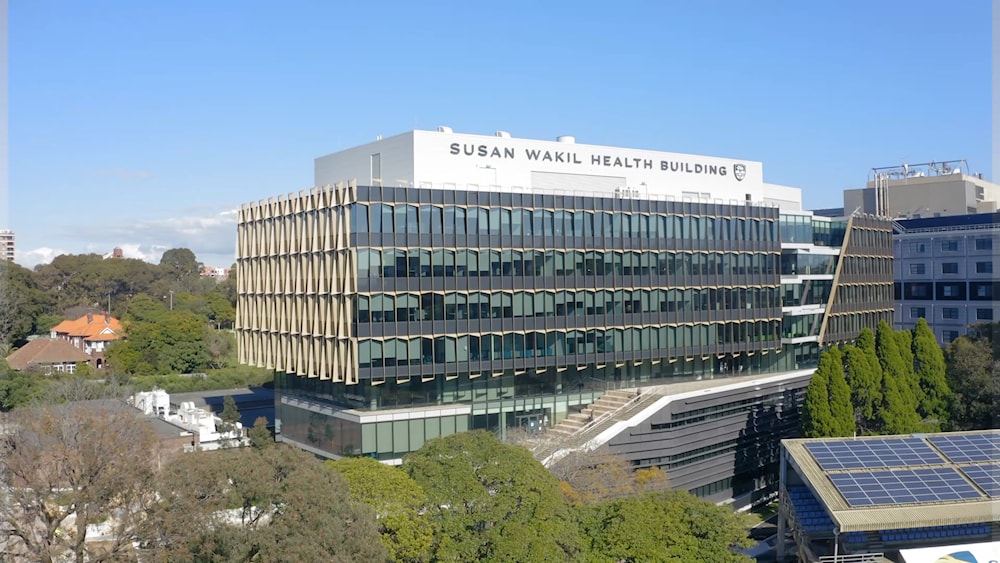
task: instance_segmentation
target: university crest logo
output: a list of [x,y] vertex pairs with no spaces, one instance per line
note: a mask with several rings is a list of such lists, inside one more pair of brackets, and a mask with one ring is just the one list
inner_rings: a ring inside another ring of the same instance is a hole
[[746,174],[746,166],[743,164],[735,164],[733,168],[734,175],[737,181],[741,181],[745,178]]

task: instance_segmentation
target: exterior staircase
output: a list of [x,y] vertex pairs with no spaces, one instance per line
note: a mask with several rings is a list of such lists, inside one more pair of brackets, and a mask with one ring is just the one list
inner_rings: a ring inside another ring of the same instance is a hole
[[561,452],[566,453],[584,448],[595,438],[617,423],[627,421],[661,398],[663,394],[645,388],[641,394],[635,389],[610,391],[579,413],[574,413],[549,430],[545,440],[536,444],[532,451],[535,458],[547,465],[562,457]]
[[546,431],[556,437],[570,436],[576,433],[590,422],[598,419],[610,412],[617,410],[631,401],[636,395],[635,390],[611,390],[579,412],[570,414],[558,424]]

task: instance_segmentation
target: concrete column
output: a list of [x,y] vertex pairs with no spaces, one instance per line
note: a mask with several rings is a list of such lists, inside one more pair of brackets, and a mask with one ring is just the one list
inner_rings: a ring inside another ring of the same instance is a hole
[[782,496],[786,490],[786,460],[784,447],[780,447],[779,454],[780,461],[779,468],[779,506],[777,523],[776,542],[776,559],[779,563],[785,560],[785,543],[786,525],[787,525],[783,508],[784,500]]

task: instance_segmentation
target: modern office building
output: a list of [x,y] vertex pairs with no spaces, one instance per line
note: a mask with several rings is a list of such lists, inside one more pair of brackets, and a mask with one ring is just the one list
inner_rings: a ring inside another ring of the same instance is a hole
[[1000,266],[1000,212],[898,220],[893,244],[896,310],[894,318],[897,329],[912,329],[920,318],[925,318],[941,344],[945,345],[967,332],[969,326],[1000,320],[1000,284],[995,268]]
[[15,257],[15,235],[13,231],[8,229],[0,229],[0,260],[14,261]]
[[892,315],[891,224],[860,213],[846,218],[815,217],[801,209],[799,189],[764,183],[761,162],[579,144],[571,136],[550,141],[458,134],[444,128],[406,133],[316,159],[314,189],[244,205],[239,211],[237,332],[240,362],[276,369],[276,429],[278,438],[324,456],[366,455],[392,463],[432,438],[479,427],[505,435],[511,428],[558,429],[614,393],[626,393],[623,403],[598,420],[562,433],[567,440],[539,458],[550,459],[572,447],[609,448],[638,466],[665,466],[674,485],[720,501],[777,484],[778,437],[795,432],[799,401],[823,345],[853,339],[860,330]]

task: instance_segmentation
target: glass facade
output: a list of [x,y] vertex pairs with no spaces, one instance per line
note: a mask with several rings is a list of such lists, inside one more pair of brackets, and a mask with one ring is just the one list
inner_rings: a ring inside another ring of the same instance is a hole
[[[393,460],[432,438],[471,428],[485,428],[504,434],[509,428],[551,426],[615,388],[791,371],[815,366],[825,315],[817,312],[782,319],[782,306],[826,305],[835,292],[834,273],[858,277],[853,286],[866,287],[864,269],[882,267],[877,256],[861,253],[847,262],[833,253],[782,252],[782,242],[835,246],[844,242],[849,223],[778,214],[778,208],[746,205],[413,188],[349,186],[260,205],[244,212],[239,225],[240,306],[237,327],[242,361],[277,369],[278,431],[283,438],[331,455],[364,455]],[[844,311],[836,327],[842,337],[856,324],[872,321],[860,311]],[[874,228],[856,228],[857,244],[876,243]],[[783,284],[780,276],[810,274],[830,277]],[[782,338],[814,337],[814,341],[783,345]]]

